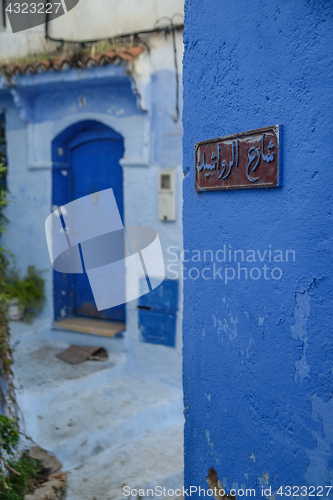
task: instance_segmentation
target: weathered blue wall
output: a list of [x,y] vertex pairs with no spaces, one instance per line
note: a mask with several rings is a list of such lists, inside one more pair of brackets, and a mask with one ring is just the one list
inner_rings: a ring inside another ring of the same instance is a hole
[[[255,487],[259,498],[262,485],[272,487],[272,494],[281,485],[331,485],[333,477],[333,435],[332,234],[331,204],[333,175],[332,140],[333,110],[332,94],[333,2],[320,0],[212,1],[186,0],[186,15],[184,70],[184,206],[183,210],[184,248],[190,250],[187,259],[201,251],[201,262],[185,262],[183,335],[184,339],[185,451],[185,484],[206,487],[208,470],[213,466],[226,490],[235,487]],[[267,126],[283,123],[283,188],[196,193],[194,189],[194,142]],[[203,263],[203,249],[225,249],[254,250],[257,262],[242,262],[242,267],[279,267],[282,271],[281,279],[273,279],[269,273],[256,281],[242,272],[238,280],[237,262],[217,262],[211,263],[208,253]],[[192,266],[200,271],[214,264],[221,275],[205,272],[206,278],[191,279],[187,274]],[[225,267],[236,268],[235,278],[225,282]],[[283,262],[269,262],[269,249],[278,261],[278,250],[282,250]],[[295,250],[295,263],[291,253],[286,263],[285,250]],[[265,262],[260,262],[257,249],[262,257],[266,249]]]

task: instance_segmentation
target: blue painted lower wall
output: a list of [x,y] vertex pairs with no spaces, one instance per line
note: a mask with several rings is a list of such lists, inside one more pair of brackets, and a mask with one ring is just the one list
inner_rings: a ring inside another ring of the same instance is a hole
[[165,279],[160,285],[148,294],[141,296],[138,301],[139,314],[138,315],[141,340],[143,342],[171,347],[176,347],[176,331],[177,315],[179,296],[179,285],[178,280],[172,279]]
[[[199,0],[187,0],[184,66],[184,204],[183,213],[185,261],[183,336],[184,346],[183,374],[186,424],[185,429],[185,485],[207,488],[207,473],[213,466],[224,489],[256,488],[256,497],[262,497],[262,485],[268,497],[283,498],[288,496],[288,486],[304,486],[303,496],[320,495],[318,487],[331,485],[333,478],[333,434],[332,235],[332,159],[333,3],[313,0],[221,1],[208,0],[203,7]],[[194,144],[199,141],[273,125],[283,124],[283,184],[281,188],[196,193],[194,187]],[[332,491],[326,488],[323,494],[333,499]]]

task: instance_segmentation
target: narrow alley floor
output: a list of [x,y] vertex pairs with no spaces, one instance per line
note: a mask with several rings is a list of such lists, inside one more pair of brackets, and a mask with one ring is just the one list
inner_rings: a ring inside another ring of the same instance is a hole
[[[131,488],[152,488],[158,486],[174,489],[183,487],[183,428],[182,393],[181,386],[134,370],[121,343],[119,348],[115,341],[109,343],[109,357],[107,361],[86,361],[77,365],[68,364],[55,356],[70,344],[63,341],[64,337],[51,330],[49,324],[40,320],[31,325],[19,322],[11,324],[13,343],[17,342],[14,355],[14,370],[19,387],[18,400],[24,419],[24,430],[38,445],[54,453],[61,462],[68,475],[68,500],[116,500],[125,499],[122,489],[125,485]],[[71,334],[77,343],[99,345],[97,336]]]

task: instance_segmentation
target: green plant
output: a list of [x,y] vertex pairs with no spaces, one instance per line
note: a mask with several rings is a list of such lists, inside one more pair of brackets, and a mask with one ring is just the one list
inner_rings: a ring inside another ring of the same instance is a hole
[[0,500],[24,500],[25,494],[32,492],[41,480],[45,481],[45,471],[47,476],[49,471],[41,469],[40,463],[36,460],[30,457],[25,453],[17,459],[13,459],[20,436],[20,433],[17,428],[17,424],[15,420],[0,414],[0,461],[1,465],[0,470]]
[[0,234],[4,232],[4,223],[6,219],[3,212],[3,208],[7,205],[7,191],[6,191],[4,179],[5,179],[6,175],[7,168],[5,167],[3,163],[0,163]]
[[[8,295],[6,292],[8,281],[8,252],[2,248],[0,240],[0,409],[3,413],[6,408],[12,418],[16,418],[18,414],[18,407],[15,395],[14,378],[12,369],[13,357],[12,349],[10,345],[10,336],[8,310]],[[7,195],[5,177],[6,179],[6,169],[3,163],[0,163],[0,238],[5,228],[4,224],[6,220],[3,210],[7,204]]]
[[16,272],[12,272],[9,278],[9,283],[7,286],[7,291],[11,298],[15,298],[17,297],[21,306],[25,311],[25,316],[28,321],[31,321],[36,314],[41,311],[45,300],[45,281],[42,276],[42,271],[36,270],[34,266],[28,266],[26,275],[25,275],[22,280]]
[[15,447],[18,443],[19,437],[19,433],[16,426],[15,421],[3,415],[0,415],[0,456],[2,457],[4,452],[9,455],[13,455]]
[[8,487],[5,476],[5,469],[6,469],[15,475],[19,476],[19,472],[18,472],[8,464],[7,460],[14,455],[15,449],[18,443],[19,439],[19,432],[16,425],[15,421],[3,415],[0,415],[0,448],[1,474],[4,488],[7,489]]
[[9,461],[9,464],[19,475],[11,473],[8,475],[7,482],[7,488],[3,485],[0,489],[0,500],[24,500],[24,496],[28,493],[32,492],[35,488],[36,479],[40,471],[40,466],[38,462],[30,457],[24,455],[16,461]]

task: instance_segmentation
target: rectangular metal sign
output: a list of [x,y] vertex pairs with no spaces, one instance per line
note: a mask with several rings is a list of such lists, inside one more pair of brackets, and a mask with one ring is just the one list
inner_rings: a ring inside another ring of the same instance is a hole
[[274,126],[200,142],[195,145],[195,185],[196,191],[210,191],[217,190],[277,187],[281,185],[281,171],[280,130],[279,124]]

